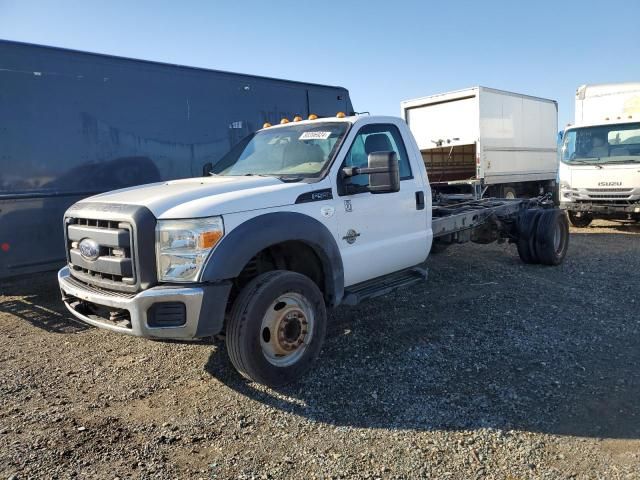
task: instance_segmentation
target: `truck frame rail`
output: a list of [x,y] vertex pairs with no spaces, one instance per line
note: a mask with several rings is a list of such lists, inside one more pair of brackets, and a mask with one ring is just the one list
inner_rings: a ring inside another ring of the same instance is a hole
[[478,243],[490,243],[494,241],[508,240],[515,243],[521,235],[521,229],[519,225],[519,218],[523,212],[535,209],[539,210],[553,208],[554,204],[550,195],[527,199],[508,199],[488,198],[473,200],[457,195],[447,195],[439,194],[434,200],[432,210],[432,226],[435,244],[463,243],[470,241]]

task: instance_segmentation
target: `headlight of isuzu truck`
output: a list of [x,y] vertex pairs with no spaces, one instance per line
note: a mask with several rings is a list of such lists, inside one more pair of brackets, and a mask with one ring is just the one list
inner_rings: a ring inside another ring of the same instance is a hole
[[196,280],[209,253],[224,235],[224,225],[221,217],[206,218],[189,220],[159,220],[156,229],[156,248],[158,277],[159,281],[187,282]]

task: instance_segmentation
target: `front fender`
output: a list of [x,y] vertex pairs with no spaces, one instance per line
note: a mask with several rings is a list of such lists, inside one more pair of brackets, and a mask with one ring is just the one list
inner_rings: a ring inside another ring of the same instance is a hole
[[328,304],[334,306],[341,302],[344,292],[344,273],[342,259],[336,243],[331,233],[321,222],[304,214],[291,212],[274,212],[254,217],[235,228],[227,235],[208,257],[200,279],[205,282],[217,282],[236,278],[248,262],[260,251],[276,244],[288,241],[301,241],[313,249],[321,261],[324,273],[325,297]]

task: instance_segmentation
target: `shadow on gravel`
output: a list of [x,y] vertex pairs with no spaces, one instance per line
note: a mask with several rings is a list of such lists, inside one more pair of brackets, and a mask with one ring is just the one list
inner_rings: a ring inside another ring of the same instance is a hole
[[360,306],[339,308],[331,314],[324,350],[310,373],[299,383],[276,391],[245,381],[232,368],[220,343],[205,368],[207,372],[237,392],[263,404],[319,422],[345,427],[421,430],[499,428],[588,437],[640,439],[640,323],[638,289],[640,285],[640,246],[635,238],[616,235],[596,235],[603,249],[586,248],[585,236],[574,237],[571,255],[562,267],[521,266],[507,248],[457,247],[430,260],[430,280],[426,285],[383,297]]
[[0,287],[0,295],[11,297],[18,297],[0,301],[0,312],[10,314],[28,322],[34,326],[53,333],[64,334],[77,333],[94,327],[78,322],[68,313],[61,300],[57,280],[54,273],[51,278],[40,276],[25,277],[7,282]]
[[613,222],[612,221],[605,224],[599,223],[595,223],[588,227],[584,228],[573,228],[573,234],[579,234],[586,233],[597,234],[604,233],[604,234],[620,232],[626,234],[640,234],[640,223]]

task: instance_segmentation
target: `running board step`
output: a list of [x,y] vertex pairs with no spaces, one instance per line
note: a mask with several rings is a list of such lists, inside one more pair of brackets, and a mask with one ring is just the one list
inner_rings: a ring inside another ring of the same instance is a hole
[[366,299],[377,297],[408,286],[425,281],[428,273],[426,269],[414,267],[414,268],[391,274],[348,287],[345,293],[342,303],[346,305],[354,306]]

